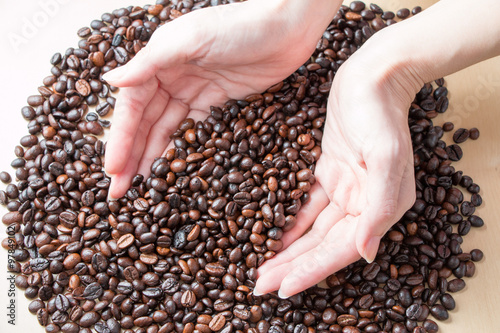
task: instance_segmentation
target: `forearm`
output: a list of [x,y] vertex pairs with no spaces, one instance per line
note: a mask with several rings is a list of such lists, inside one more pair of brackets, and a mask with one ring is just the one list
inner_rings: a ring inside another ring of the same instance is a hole
[[365,49],[365,56],[370,56],[378,62],[378,71],[393,74],[384,76],[388,79],[403,84],[407,84],[408,93],[415,93],[424,83],[450,74],[476,63],[500,54],[500,22],[497,17],[500,12],[500,0],[486,0],[480,1],[481,7],[487,10],[477,10],[478,3],[471,0],[441,0],[436,4],[412,18],[389,27],[376,34],[360,51]]

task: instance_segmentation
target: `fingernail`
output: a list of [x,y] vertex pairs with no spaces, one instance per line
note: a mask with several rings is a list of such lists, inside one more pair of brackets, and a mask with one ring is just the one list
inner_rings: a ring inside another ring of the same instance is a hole
[[363,256],[365,260],[369,263],[373,262],[375,259],[376,255],[378,251],[379,243],[380,240],[379,237],[372,237],[367,243]]
[[253,293],[254,296],[259,297],[257,296],[261,296],[264,294],[262,293],[261,292],[256,289],[258,288],[254,288]]
[[290,297],[291,296],[289,296],[286,294],[280,289],[278,291],[278,296],[282,299],[286,299]]
[[109,195],[108,194],[107,201],[110,202],[114,202],[118,200],[118,198],[115,198]]
[[123,76],[123,72],[122,68],[118,68],[111,71],[104,74],[103,74],[102,78],[106,81],[114,81],[119,79]]

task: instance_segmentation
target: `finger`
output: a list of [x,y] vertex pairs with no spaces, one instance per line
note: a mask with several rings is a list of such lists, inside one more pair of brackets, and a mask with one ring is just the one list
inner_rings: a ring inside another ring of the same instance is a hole
[[285,249],[302,236],[318,217],[321,212],[328,206],[329,201],[328,197],[321,186],[319,182],[316,182],[308,193],[309,193],[310,197],[309,201],[301,207],[296,217],[297,221],[296,225],[290,230],[284,233],[283,237],[281,239],[283,243],[283,249]]
[[[129,158],[125,159],[125,167],[121,172],[115,175],[120,175],[120,177],[112,177],[111,182],[113,184],[109,193],[109,199],[112,200],[123,196],[130,185],[132,179],[138,172],[138,166],[141,160],[147,144],[148,133],[150,132],[152,127],[156,126],[158,120],[164,112],[166,104],[168,109],[170,97],[164,90],[158,90],[149,103],[144,112],[143,117],[140,121],[141,123],[138,128]],[[116,184],[120,181],[120,185]]]
[[148,43],[145,47],[140,50],[127,64],[114,69],[104,74],[103,79],[114,86],[121,87],[127,87],[136,86],[142,84],[155,76],[158,70],[158,62],[155,55],[154,45]]
[[407,146],[403,150],[395,149],[394,151],[403,152],[395,156],[390,153],[386,154],[382,153],[375,159],[370,159],[366,161],[367,171],[366,192],[366,200],[367,204],[360,217],[360,221],[356,235],[356,246],[360,255],[370,263],[374,260],[377,252],[380,240],[387,231],[401,216],[408,207],[405,207],[400,200],[400,191],[403,177],[409,178],[407,174],[405,177],[405,170],[409,168],[413,170],[410,160],[410,154],[404,153],[410,151]]
[[112,176],[110,184],[108,191],[108,200],[113,201],[118,199],[124,196],[130,187],[132,179],[135,175],[134,170],[134,165],[130,164],[120,173]]
[[170,140],[170,136],[176,131],[180,123],[187,118],[192,118],[195,122],[203,120],[207,117],[208,113],[203,111],[191,110],[188,114],[188,106],[177,100],[172,100],[169,104],[167,110],[152,128],[147,139],[147,144],[139,165],[138,172],[146,177],[149,176],[151,166],[155,158],[165,155],[166,150],[169,145],[173,144]]
[[[284,251],[307,231],[325,208],[328,205],[329,201],[320,184],[316,182],[308,193],[310,194],[310,199],[305,205],[301,207],[296,217],[297,221],[296,225],[290,230],[285,232],[281,240],[284,244],[280,253]],[[272,262],[276,257],[265,262],[264,265],[259,268],[259,273],[264,274],[269,269],[270,269],[275,265],[266,265],[270,262]]]
[[318,283],[326,278],[330,275],[360,258],[354,245],[356,225],[357,218],[347,218],[338,222],[328,233],[322,242],[315,247],[294,260],[287,265],[292,267],[287,269],[288,273],[284,276],[277,272],[276,280],[282,280],[278,294],[282,298],[287,298],[312,286]]
[[120,91],[113,117],[113,124],[110,131],[110,136],[107,144],[105,160],[105,169],[107,173],[112,175],[117,174],[123,170],[131,154],[135,139],[140,125],[141,125],[144,112],[146,107],[152,99],[158,88],[157,80],[153,79],[140,86],[132,88],[124,88]]
[[323,241],[323,239],[329,230],[341,219],[346,215],[333,204],[330,204],[320,213],[311,230],[293,243],[286,249],[281,252],[275,257],[267,261],[263,266],[258,269],[260,276],[257,281],[254,293],[263,294],[275,290],[279,287],[281,280],[277,275],[283,277],[288,273],[287,266],[290,270],[292,267],[287,265],[294,260],[302,255],[303,253],[312,249]]
[[[160,69],[164,69],[180,65],[185,63],[191,58],[187,54],[188,50],[192,54],[196,54],[200,43],[193,43],[193,38],[200,39],[201,33],[196,34],[192,34],[192,30],[184,26],[193,24],[184,16],[181,20],[176,20],[164,25],[155,31],[147,45],[143,48],[125,65],[115,69],[103,75],[103,79],[115,86],[122,87],[127,87],[139,85],[154,77]],[[194,20],[192,13],[190,13],[190,17]],[[189,30],[190,35],[186,36]]]

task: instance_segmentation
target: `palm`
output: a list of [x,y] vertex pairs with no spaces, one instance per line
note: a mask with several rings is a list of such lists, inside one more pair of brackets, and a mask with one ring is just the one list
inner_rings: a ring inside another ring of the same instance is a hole
[[405,107],[411,102],[400,96],[394,96],[359,82],[363,71],[353,68],[347,62],[336,75],[330,96],[322,146],[322,154],[315,171],[317,182],[312,189],[310,202],[300,210],[296,227],[284,235],[283,242],[286,249],[258,269],[260,275],[257,285],[259,293],[280,289],[281,296],[290,296],[315,284],[358,259],[368,249],[370,237],[375,237],[375,246],[387,230],[413,203],[415,193],[414,188],[411,143],[405,113],[397,110]]
[[[113,176],[110,193],[114,198],[123,195],[129,186],[131,178],[137,173],[148,175],[150,166],[154,158],[163,154],[169,143],[169,137],[184,119],[204,120],[211,105],[219,105],[226,100],[242,98],[252,93],[264,90],[285,78],[304,62],[315,47],[315,39],[306,38],[300,33],[291,33],[283,28],[283,23],[272,19],[257,28],[245,8],[245,3],[198,10],[167,24],[156,31],[147,47],[142,51],[124,68],[116,71],[126,74],[117,80],[109,80],[114,84],[122,87],[117,104],[106,155],[106,171]],[[309,43],[297,42],[304,40],[313,41]],[[292,49],[288,45],[301,45]]]

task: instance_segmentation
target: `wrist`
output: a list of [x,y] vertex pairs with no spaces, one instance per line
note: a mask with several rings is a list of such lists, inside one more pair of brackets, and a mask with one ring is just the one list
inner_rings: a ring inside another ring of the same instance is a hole
[[315,44],[326,29],[337,12],[342,2],[341,0],[251,0],[258,13],[262,14],[263,8],[270,15],[280,22],[281,29],[293,34],[299,35],[305,41],[311,41]]
[[351,57],[343,66],[348,73],[355,73],[363,90],[371,91],[385,99],[391,99],[394,106],[393,112],[398,109],[406,118],[409,106],[426,81],[422,73],[426,70],[422,64],[411,57],[406,50],[400,48],[395,42],[395,35],[394,37],[387,27],[373,36],[355,53]]
[[[485,0],[484,5],[491,9],[487,12],[479,12],[472,10],[473,2],[469,0],[443,0],[431,6],[420,14],[397,24],[387,27],[373,36],[365,45],[376,44],[379,48],[378,58],[389,66],[392,73],[396,79],[402,80],[418,92],[423,84],[453,73],[466,67],[494,56],[500,54],[500,26],[496,20],[496,14],[500,8],[500,3],[495,0]],[[469,22],[469,24],[460,24],[460,22]]]

